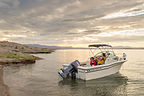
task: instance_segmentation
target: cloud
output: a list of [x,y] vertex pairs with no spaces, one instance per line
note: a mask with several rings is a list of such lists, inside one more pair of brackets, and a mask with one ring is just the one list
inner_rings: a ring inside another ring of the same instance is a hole
[[135,10],[137,11],[128,12],[124,10],[125,11],[122,11],[110,14],[103,17],[100,19],[111,19],[116,18],[129,17],[135,16],[144,15],[144,10],[137,10],[139,11]]
[[[131,43],[134,36],[139,41],[138,37],[141,38],[138,34],[140,33],[134,33],[130,32],[131,36],[126,34],[130,34],[128,30],[135,30],[144,28],[144,6],[143,8],[144,2],[137,0],[136,1],[128,0],[120,1],[122,0],[108,0],[110,1],[104,0],[0,0],[0,30],[1,34],[0,37],[9,40],[13,41],[17,41],[20,43],[33,43],[34,40],[36,44],[37,43],[41,43],[55,45],[59,45],[67,43],[76,44],[74,43],[80,44],[84,44],[92,42],[116,42],[121,39],[126,40],[122,37],[130,38],[128,40]],[[106,37],[101,40],[102,35]],[[118,38],[116,40],[115,36]],[[140,40],[144,42],[143,39]]]

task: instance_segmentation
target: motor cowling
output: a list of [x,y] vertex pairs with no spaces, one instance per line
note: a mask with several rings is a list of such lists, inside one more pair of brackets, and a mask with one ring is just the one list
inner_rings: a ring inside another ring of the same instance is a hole
[[78,68],[77,70],[78,66],[80,66],[80,62],[77,60],[76,60],[70,64],[66,69],[61,69],[61,72],[58,72],[59,76],[63,78],[64,79],[65,77],[66,79],[68,75],[71,74],[72,79],[76,77],[76,73],[78,72]]

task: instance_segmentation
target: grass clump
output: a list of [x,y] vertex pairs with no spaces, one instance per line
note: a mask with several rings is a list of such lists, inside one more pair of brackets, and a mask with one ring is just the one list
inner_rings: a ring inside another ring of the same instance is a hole
[[46,52],[49,50],[45,48],[42,48],[41,51]]
[[6,47],[6,45],[1,45],[1,47]]
[[8,53],[7,55],[6,53],[6,58],[11,58],[20,59],[22,56],[19,55],[14,53]]
[[31,55],[27,55],[22,57],[26,60],[34,60],[35,58],[35,57]]
[[0,54],[0,57],[5,57],[5,55],[4,54]]
[[6,59],[7,58],[20,59],[30,60],[34,60],[36,58],[34,56],[30,55],[21,55],[13,53],[9,53],[6,55]]
[[24,50],[24,47],[21,47],[21,50]]
[[15,49],[18,49],[17,45],[16,47],[15,45]]

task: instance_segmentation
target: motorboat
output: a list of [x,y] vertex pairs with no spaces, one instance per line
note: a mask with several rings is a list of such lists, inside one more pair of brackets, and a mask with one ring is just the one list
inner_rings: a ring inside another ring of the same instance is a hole
[[[77,60],[76,60],[70,64],[63,64],[63,68],[58,72],[60,77],[62,77],[64,79],[68,77],[68,76],[72,76],[70,77],[84,80],[90,80],[104,77],[117,73],[120,69],[123,63],[127,61],[126,58],[126,54],[124,53],[123,52],[121,57],[117,56],[113,50],[112,46],[111,45],[103,44],[92,44],[94,45],[89,45],[90,52],[92,55],[93,56],[89,58],[92,58],[95,60],[97,59],[97,65],[96,63],[96,65],[89,64],[91,63],[91,60],[89,59],[88,61],[84,62],[80,62]],[[99,61],[100,63],[104,54],[105,56],[105,60],[100,64],[98,64]],[[98,61],[98,59],[96,58],[98,58],[101,59],[101,60]],[[100,52],[96,52],[99,51],[96,49],[99,49]]]

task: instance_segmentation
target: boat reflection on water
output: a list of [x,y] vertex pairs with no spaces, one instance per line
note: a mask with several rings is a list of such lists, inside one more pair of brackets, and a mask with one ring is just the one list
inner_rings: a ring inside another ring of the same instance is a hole
[[[68,95],[71,94],[80,96],[127,96],[127,90],[126,88],[128,79],[126,78],[128,77],[123,76],[119,73],[116,73],[116,74],[102,78],[93,80],[86,81],[78,80],[73,80],[69,79],[60,81],[59,83],[59,87],[62,87],[60,91],[61,95],[66,95],[70,96],[72,95]],[[70,94],[66,94],[64,93],[66,93],[65,91]]]
[[3,75],[3,68],[0,64],[0,96],[11,96],[9,94],[9,90],[8,86],[4,84]]

